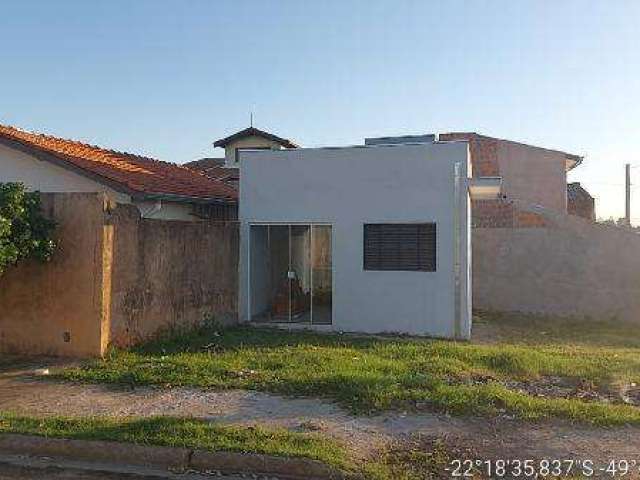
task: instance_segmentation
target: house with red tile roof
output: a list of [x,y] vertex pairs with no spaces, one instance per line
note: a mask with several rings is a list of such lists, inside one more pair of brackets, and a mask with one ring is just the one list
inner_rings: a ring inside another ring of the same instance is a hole
[[0,125],[0,182],[22,182],[28,189],[45,193],[103,192],[117,203],[135,204],[143,217],[170,220],[194,220],[206,218],[224,219],[237,218],[237,190],[224,182],[183,166],[129,153],[121,152],[71,140],[30,132],[13,127]]

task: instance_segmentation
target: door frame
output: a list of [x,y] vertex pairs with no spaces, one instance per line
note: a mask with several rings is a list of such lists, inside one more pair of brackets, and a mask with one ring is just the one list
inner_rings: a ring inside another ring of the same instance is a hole
[[[313,255],[313,226],[327,226],[331,228],[331,294],[332,298],[331,307],[331,324],[314,324],[313,319],[313,268],[311,265],[310,286],[311,299],[310,302],[310,323],[295,322],[291,322],[291,316],[289,313],[289,324],[316,326],[325,327],[334,325],[335,311],[335,303],[334,299],[335,289],[335,264],[334,259],[335,231],[334,224],[330,222],[290,221],[256,221],[254,222],[247,222],[248,230],[246,249],[247,253],[246,272],[247,272],[246,287],[247,294],[246,299],[247,318],[248,322],[253,323],[251,303],[252,305],[251,270],[251,258],[252,254],[251,243],[252,226],[309,226],[310,232],[310,255]],[[284,323],[282,322],[272,322],[272,324]],[[291,260],[289,253],[289,263]]]

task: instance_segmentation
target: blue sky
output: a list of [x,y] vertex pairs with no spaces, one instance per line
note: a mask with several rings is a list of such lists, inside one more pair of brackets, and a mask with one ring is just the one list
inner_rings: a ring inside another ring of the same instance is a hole
[[[250,110],[255,114],[255,125],[309,146],[361,143],[364,136],[452,131],[473,131],[585,155],[587,160],[569,178],[583,182],[598,199],[599,217],[623,215],[623,163],[640,164],[640,37],[640,1],[360,1],[116,1],[1,1],[0,122],[178,162],[220,154],[212,149],[211,142],[248,125]],[[633,201],[633,215],[640,224],[640,188]],[[640,187],[639,168],[631,170]]]

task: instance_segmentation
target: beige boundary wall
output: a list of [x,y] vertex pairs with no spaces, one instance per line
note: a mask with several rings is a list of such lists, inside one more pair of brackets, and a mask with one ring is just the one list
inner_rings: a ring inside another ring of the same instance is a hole
[[574,216],[546,214],[551,226],[540,228],[473,228],[473,300],[475,308],[587,317],[604,320],[612,319],[640,323],[640,235],[615,227],[595,224]]
[[9,269],[0,277],[0,352],[73,356],[98,356],[104,354],[109,345],[130,345],[150,336],[160,329],[176,325],[193,325],[209,317],[227,323],[237,320],[237,293],[238,227],[236,222],[190,222],[142,219],[135,206],[110,204],[103,193],[42,194],[44,212],[58,223],[56,233],[58,248],[51,262],[45,265],[31,260]]
[[237,310],[239,231],[237,222],[190,222],[141,219],[137,209],[131,205],[122,205],[115,210],[111,218],[115,231],[113,254],[114,258],[112,276],[111,343],[121,346],[131,345],[145,339],[160,329],[173,325],[190,325],[200,322],[207,317],[225,323],[237,321]]

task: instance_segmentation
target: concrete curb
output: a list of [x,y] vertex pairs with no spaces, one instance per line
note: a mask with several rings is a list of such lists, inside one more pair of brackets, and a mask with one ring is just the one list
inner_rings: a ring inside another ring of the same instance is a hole
[[1,434],[0,439],[0,452],[6,454],[53,457],[75,460],[177,470],[218,471],[224,474],[245,474],[275,476],[287,479],[324,480],[344,480],[346,476],[334,468],[317,461],[303,458],[289,458],[258,454],[246,454],[231,452],[211,452],[175,447],[150,446],[106,441],[93,441],[53,438],[14,434]]

